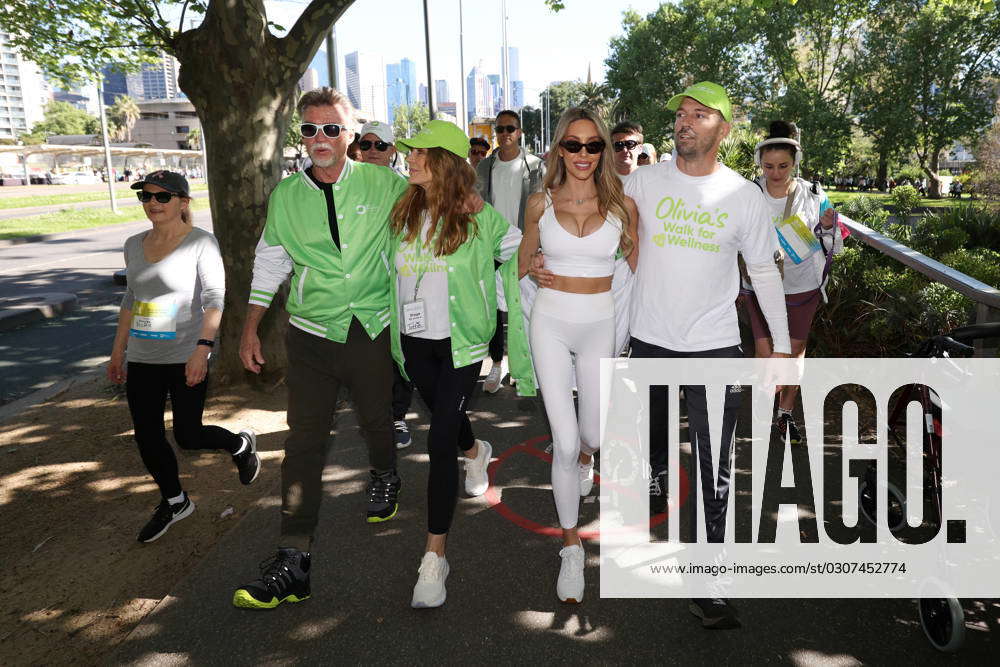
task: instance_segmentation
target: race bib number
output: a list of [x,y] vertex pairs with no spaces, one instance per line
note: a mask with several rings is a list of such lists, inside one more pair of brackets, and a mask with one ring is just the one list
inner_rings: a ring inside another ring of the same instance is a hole
[[813,254],[821,249],[821,244],[812,231],[801,219],[798,214],[794,214],[776,227],[780,244],[786,256],[796,264],[800,264]]
[[420,299],[415,301],[404,303],[403,308],[402,333],[408,335],[422,332],[426,330],[426,314],[424,300]]
[[138,338],[165,340],[174,340],[177,336],[177,318],[178,306],[172,302],[146,302],[136,301],[133,305],[133,314],[129,335]]

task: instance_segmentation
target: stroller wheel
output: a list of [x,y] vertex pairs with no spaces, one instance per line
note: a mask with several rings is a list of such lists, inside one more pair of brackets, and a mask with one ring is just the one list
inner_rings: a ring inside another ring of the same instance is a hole
[[939,651],[950,653],[958,651],[964,642],[965,635],[964,612],[959,600],[955,598],[920,598],[918,603],[921,625],[930,643]]

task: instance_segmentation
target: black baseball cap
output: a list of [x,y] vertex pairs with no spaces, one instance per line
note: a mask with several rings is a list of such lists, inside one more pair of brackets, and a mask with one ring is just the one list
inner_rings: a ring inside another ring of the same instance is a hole
[[135,190],[139,190],[146,184],[155,185],[162,188],[168,192],[180,195],[185,197],[189,197],[189,186],[185,177],[179,173],[166,170],[159,170],[147,174],[144,179],[136,182],[131,185],[131,189]]

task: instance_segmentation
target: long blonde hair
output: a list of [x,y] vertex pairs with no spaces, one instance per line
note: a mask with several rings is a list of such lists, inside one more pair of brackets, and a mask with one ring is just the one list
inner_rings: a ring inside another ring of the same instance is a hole
[[404,242],[410,243],[419,238],[425,212],[429,215],[431,222],[429,238],[434,238],[434,252],[436,256],[450,255],[469,239],[470,232],[475,235],[479,229],[467,209],[469,197],[475,190],[476,174],[467,161],[445,149],[435,147],[426,149],[426,167],[431,173],[433,186],[429,194],[425,188],[411,184],[394,206],[391,213],[391,228],[394,234],[405,233]]
[[578,120],[588,120],[592,122],[605,146],[593,175],[597,192],[598,208],[601,215],[607,217],[609,213],[619,220],[621,239],[620,246],[624,255],[628,256],[633,250],[635,241],[628,232],[629,215],[625,203],[625,197],[621,180],[613,168],[614,160],[611,138],[606,126],[597,114],[590,110],[582,107],[573,107],[566,110],[561,116],[556,128],[552,146],[547,157],[546,174],[543,185],[547,191],[560,187],[566,182],[567,174],[560,152],[560,144],[566,135],[570,124]]

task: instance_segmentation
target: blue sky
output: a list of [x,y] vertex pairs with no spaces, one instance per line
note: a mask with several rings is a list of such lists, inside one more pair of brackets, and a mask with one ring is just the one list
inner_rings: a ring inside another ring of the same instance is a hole
[[[539,92],[551,81],[585,79],[590,64],[594,81],[602,81],[610,39],[622,33],[621,15],[629,7],[643,14],[655,11],[661,0],[566,0],[567,8],[556,14],[550,13],[542,0],[507,0],[508,42],[520,50],[520,78],[525,81],[525,103],[535,105]],[[422,0],[356,0],[337,24],[337,45],[342,69],[344,54],[358,49],[380,53],[388,63],[407,57],[415,62],[420,83],[426,81],[426,68]],[[481,60],[490,73],[498,73],[501,41],[500,0],[463,0],[465,73]],[[433,79],[447,79],[454,98],[459,96],[459,0],[429,0],[432,52]],[[267,3],[270,20],[289,28],[308,0],[274,0]]]

